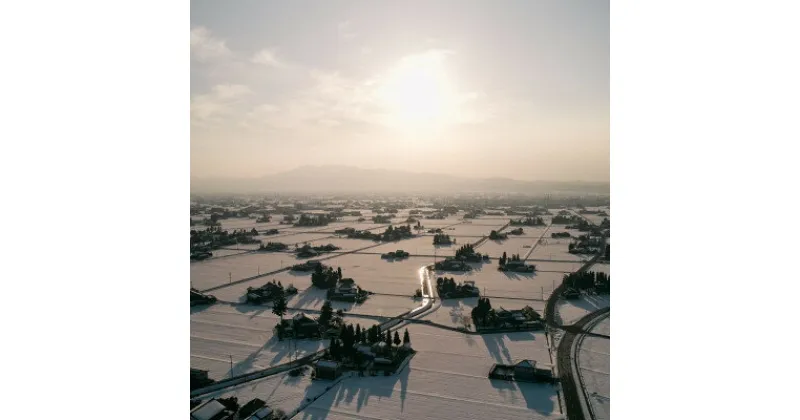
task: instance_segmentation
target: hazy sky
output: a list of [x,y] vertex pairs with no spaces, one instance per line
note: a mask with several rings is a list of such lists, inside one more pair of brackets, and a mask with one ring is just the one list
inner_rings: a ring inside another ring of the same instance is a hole
[[336,164],[486,177],[498,176],[522,179],[609,181],[609,6],[606,0],[437,1],[191,1],[191,170],[193,176],[255,177],[308,165]]

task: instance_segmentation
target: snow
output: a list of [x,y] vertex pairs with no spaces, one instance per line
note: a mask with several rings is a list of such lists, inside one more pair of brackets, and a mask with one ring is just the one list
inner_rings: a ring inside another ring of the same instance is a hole
[[444,230],[444,232],[452,236],[472,236],[479,237],[488,236],[491,230],[499,230],[505,223],[497,223],[486,225],[480,225],[473,223],[465,223],[453,226]]
[[592,257],[588,255],[583,255],[569,254],[568,249],[569,243],[571,243],[571,239],[567,238],[560,239],[544,238],[542,242],[537,245],[529,257],[529,259],[555,260],[566,261],[576,261],[587,260]]
[[561,323],[565,325],[573,324],[583,317],[600,309],[610,306],[610,295],[598,295],[590,296],[582,294],[580,299],[572,300],[559,300],[556,306],[556,316],[561,318]]
[[[218,380],[231,375],[231,356],[233,361],[233,374],[237,375],[288,362],[294,350],[296,358],[320,350],[328,345],[328,340],[295,340],[294,347],[291,340],[278,341],[277,337],[273,337],[272,331],[280,318],[272,314],[271,308],[245,305],[234,306],[217,304],[191,314],[190,321],[190,367],[209,371],[209,377]],[[288,313],[289,318],[295,313]]]
[[[532,273],[525,273],[503,272],[497,270],[497,264],[494,260],[491,264],[470,264],[476,269],[472,271],[463,273],[451,272],[436,272],[434,277],[452,277],[457,282],[463,282],[469,280],[475,281],[476,287],[480,288],[482,295],[506,298],[541,299],[543,292],[545,297],[556,287],[562,283],[564,272],[549,272],[539,271]],[[572,264],[564,264],[570,266]]]
[[290,246],[290,250],[295,244],[303,245],[301,244],[308,243],[314,246],[324,245],[328,243],[328,238],[333,239],[331,234],[323,233],[297,233],[292,235],[282,236],[278,239],[274,239],[275,242],[281,242]]
[[[217,250],[212,250],[212,258],[220,257],[239,254],[245,253],[251,251],[248,249],[215,249]],[[192,261],[193,264],[196,261]]]
[[547,385],[490,380],[486,377],[493,363],[527,358],[549,366],[549,357],[543,334],[526,333],[498,334],[480,336],[462,334],[421,325],[408,326],[413,346],[418,352],[407,368],[395,376],[346,379],[310,405],[296,418],[311,419],[321,418],[432,419],[472,419],[563,418],[559,411],[555,387]]
[[586,336],[579,345],[577,361],[583,386],[588,397],[588,401],[594,414],[595,418],[605,420],[610,418],[610,339]]
[[451,239],[455,239],[457,243],[452,245],[433,245],[433,240],[434,236],[432,235],[424,235],[395,242],[385,243],[379,246],[370,249],[370,252],[384,253],[400,249],[404,250],[412,255],[417,255],[432,256],[436,255],[441,256],[455,256],[455,252],[461,244],[472,243],[480,238],[475,238],[453,237],[451,234]]
[[610,264],[607,264],[597,263],[593,265],[592,265],[590,269],[588,270],[592,271],[597,272],[602,272],[606,274],[610,275]]
[[[510,234],[508,239],[500,241],[491,240],[487,240],[477,247],[475,250],[483,254],[487,254],[492,258],[500,258],[505,251],[510,259],[511,254],[520,254],[521,258],[527,254],[536,242],[537,239],[533,238],[521,238],[511,235]],[[524,248],[524,246],[528,246],[528,248]]]
[[[332,244],[341,248],[338,252],[350,251],[380,245],[380,242],[361,239],[352,239],[344,237],[330,237],[314,245],[321,245]],[[372,250],[364,250],[368,252]]]
[[255,276],[259,274],[273,271],[300,262],[293,254],[283,253],[255,252],[221,258],[212,258],[207,260],[190,263],[190,275],[192,287],[203,290],[238,280]]
[[464,376],[456,374],[421,370],[411,367],[402,371],[399,375],[386,377],[354,378],[343,381],[302,411],[296,418],[305,419],[463,419],[508,419],[531,418],[536,419],[561,418],[554,388],[546,385],[489,380],[485,377]]
[[[358,285],[369,291],[380,293],[398,294],[411,297],[415,290],[420,287],[419,272],[420,268],[433,263],[433,258],[414,257],[392,260],[382,259],[378,254],[345,254],[322,262],[334,268],[341,267],[343,272],[343,276],[353,278]],[[402,248],[409,252],[408,248],[403,248],[402,243],[389,243],[392,247],[382,252],[394,251]],[[377,247],[368,249],[369,252],[380,252]]]
[[545,238],[549,237],[550,233],[553,231],[551,227],[549,230],[546,226],[509,226],[506,230],[506,232],[517,228],[523,228],[523,234],[518,236],[513,235],[509,235],[510,238],[514,237],[531,238],[534,242],[540,238],[546,232]]

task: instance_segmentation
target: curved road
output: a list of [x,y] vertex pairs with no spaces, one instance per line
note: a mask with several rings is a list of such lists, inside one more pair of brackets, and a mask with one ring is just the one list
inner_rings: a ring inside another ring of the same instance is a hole
[[[557,357],[558,370],[566,407],[566,415],[569,420],[582,420],[586,419],[583,406],[588,404],[585,399],[583,388],[579,376],[576,378],[577,369],[574,365],[573,348],[577,338],[583,334],[582,332],[577,334],[570,331],[566,331],[558,346]],[[585,327],[600,317],[610,313],[610,306],[599,310],[587,315],[582,318],[572,326],[580,331],[586,331]]]

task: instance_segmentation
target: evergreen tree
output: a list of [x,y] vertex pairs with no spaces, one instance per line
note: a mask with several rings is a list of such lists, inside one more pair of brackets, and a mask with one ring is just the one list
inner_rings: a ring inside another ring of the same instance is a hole
[[409,333],[407,327],[404,333],[403,341],[403,345],[404,344],[410,343],[410,338]]
[[282,289],[278,289],[275,294],[273,301],[273,307],[272,312],[280,317],[281,321],[283,316],[287,311],[287,303]]
[[341,280],[342,278],[342,271],[341,267],[337,267],[338,280]]
[[398,346],[401,344],[401,340],[398,332],[396,330],[395,332],[393,342],[396,345],[394,346]]
[[355,334],[355,340],[356,342],[360,341],[361,333],[362,329],[361,331],[360,323],[356,325]]
[[319,323],[324,326],[327,326],[332,319],[333,313],[332,307],[330,301],[326,300],[321,309],[321,313],[319,319]]
[[389,349],[392,347],[392,341],[391,332],[389,331],[387,331],[385,335],[385,338],[386,348]]

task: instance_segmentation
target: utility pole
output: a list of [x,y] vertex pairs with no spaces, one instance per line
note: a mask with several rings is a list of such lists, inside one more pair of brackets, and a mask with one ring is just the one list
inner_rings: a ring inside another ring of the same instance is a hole
[[229,285],[232,281],[232,274],[233,273],[229,272]]
[[233,368],[232,355],[229,355],[230,359],[230,363],[231,369],[230,367],[231,377],[235,376],[233,374]]

